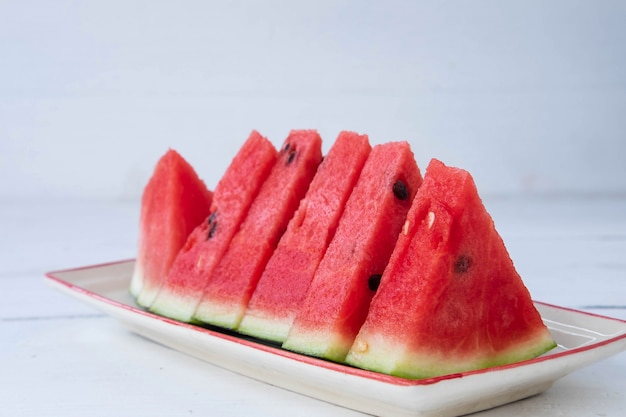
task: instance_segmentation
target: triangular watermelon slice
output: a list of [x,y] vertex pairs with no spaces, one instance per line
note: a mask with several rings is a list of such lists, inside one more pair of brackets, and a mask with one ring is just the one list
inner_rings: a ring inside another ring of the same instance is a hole
[[403,225],[413,197],[421,183],[422,179],[409,144],[405,142],[391,142],[374,146],[364,166],[358,181],[347,203],[336,232],[316,272],[300,309],[294,321],[283,348],[336,361],[343,361],[361,325],[365,319],[370,301]]
[[234,329],[238,326],[244,314],[246,307],[259,278],[287,225],[305,194],[322,158],[321,149],[321,138],[315,130],[299,130],[291,132],[280,150],[278,159],[269,176],[262,186],[247,215],[208,282],[202,299],[193,318],[199,321],[227,328]]
[[269,261],[253,293],[238,331],[242,333],[273,341],[284,342],[294,317],[300,306],[319,263],[323,256],[327,247],[335,232],[346,202],[352,191],[371,149],[367,136],[349,132],[341,132],[325,157],[312,181],[307,193],[290,222],[286,231]]
[[422,185],[407,217],[407,221],[370,307],[369,313],[345,361],[355,366],[407,378],[423,378],[501,365],[532,358],[553,348],[555,343],[534,306],[528,291],[517,272],[498,233],[478,194],[474,181],[467,171],[446,166],[438,160],[431,160]]
[[206,219],[194,229],[182,250],[178,254],[155,300],[150,306],[150,310],[158,314],[186,322],[190,322],[202,297],[204,289],[213,271],[239,227],[251,204],[275,163],[278,154],[271,142],[254,130],[236,155],[215,188],[210,213]]
[[142,195],[141,206],[138,253],[129,291],[136,297],[139,305],[148,306],[152,303],[178,252],[194,228],[208,215],[212,199],[212,194],[190,164],[175,150],[169,149],[158,161]]

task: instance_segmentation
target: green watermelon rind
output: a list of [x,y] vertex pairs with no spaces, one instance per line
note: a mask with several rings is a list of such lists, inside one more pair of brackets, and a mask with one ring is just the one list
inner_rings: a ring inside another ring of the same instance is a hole
[[143,287],[143,283],[144,275],[143,266],[137,261],[134,268],[129,290],[131,295],[136,299],[139,295]]
[[[458,358],[452,361],[444,355],[440,356],[427,351],[419,352],[402,352],[390,345],[387,336],[373,335],[368,335],[368,347],[353,348],[346,357],[345,364],[355,367],[406,379],[422,379],[439,376],[491,368],[520,362],[538,357],[554,348],[556,344],[548,332],[539,331],[535,337],[527,339],[522,343],[517,343],[496,356],[480,358],[459,362]],[[359,354],[358,350],[364,350],[368,353],[366,358]]]
[[244,308],[235,309],[232,304],[222,303],[213,298],[210,302],[205,302],[199,305],[194,315],[193,320],[198,323],[207,324],[235,331],[244,313]]
[[146,286],[143,286],[136,299],[137,304],[143,307],[148,308],[156,297],[158,293],[158,288],[146,288]]
[[188,297],[181,297],[171,293],[167,294],[167,302],[157,304],[153,303],[149,308],[150,312],[165,317],[171,318],[178,321],[194,324],[200,324],[202,323],[190,317],[189,310],[189,305],[190,301]]
[[267,318],[256,315],[245,315],[237,330],[241,333],[259,338],[265,340],[273,342],[283,342],[291,327],[292,320],[288,317],[281,318],[275,317]]
[[347,347],[351,346],[353,339],[345,337],[337,332],[331,332],[297,331],[298,332],[291,331],[288,339],[283,343],[281,348],[308,356],[322,358],[339,363],[343,363],[346,356]]

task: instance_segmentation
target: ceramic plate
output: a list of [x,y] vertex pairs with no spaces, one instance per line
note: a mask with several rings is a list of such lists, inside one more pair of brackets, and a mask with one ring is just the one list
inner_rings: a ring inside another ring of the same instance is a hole
[[271,384],[348,408],[380,416],[455,416],[483,410],[537,394],[549,388],[556,380],[577,369],[626,349],[626,321],[604,317],[541,303],[535,303],[559,347],[540,357],[505,366],[420,380],[410,380],[357,369],[283,350],[279,347],[235,334],[179,322],[158,316],[137,307],[128,291],[134,264],[131,260],[48,273],[45,278],[53,286],[107,313],[132,330],[153,340],[211,363]]

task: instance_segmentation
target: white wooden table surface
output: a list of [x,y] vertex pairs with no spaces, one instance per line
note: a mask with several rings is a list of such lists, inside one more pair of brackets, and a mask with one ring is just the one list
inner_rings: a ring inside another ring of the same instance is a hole
[[[137,233],[138,205],[129,203],[35,203],[23,204],[4,202],[0,205],[0,400],[0,416],[237,416],[260,415],[285,416],[356,416],[361,414],[246,378],[153,343],[125,330],[117,322],[44,284],[43,275],[47,271],[87,265],[134,257]],[[543,199],[501,198],[484,201],[534,299],[614,317],[626,318],[626,198],[581,198]],[[541,395],[480,413],[476,416],[586,416],[623,417],[626,413],[626,353],[621,353],[570,374]]]

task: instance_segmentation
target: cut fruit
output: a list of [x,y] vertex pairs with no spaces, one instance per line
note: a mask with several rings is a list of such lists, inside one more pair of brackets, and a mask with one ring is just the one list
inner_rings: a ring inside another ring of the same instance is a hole
[[238,326],[242,318],[251,295],[266,264],[299,204],[305,194],[322,158],[321,151],[321,138],[316,131],[300,130],[291,132],[281,149],[278,159],[269,176],[261,188],[257,197],[252,204],[246,217],[210,278],[194,317],[198,321],[232,329]]
[[194,228],[208,215],[212,199],[212,193],[198,176],[192,166],[176,151],[170,149],[158,161],[151,177],[143,192],[141,204],[138,254],[130,287],[131,294],[135,296],[139,305],[148,306],[152,303],[178,252]]
[[242,333],[273,341],[283,342],[286,338],[296,313],[302,302],[317,267],[333,237],[346,202],[352,191],[371,149],[367,136],[349,132],[341,132],[321,164],[306,194],[268,263],[253,293],[238,331]]
[[555,343],[534,306],[528,291],[514,267],[506,248],[480,198],[472,177],[464,170],[447,167],[437,160],[432,160],[427,169],[423,183],[407,216],[406,225],[382,277],[378,291],[371,304],[368,315],[346,359],[347,363],[359,367],[406,378],[424,378],[502,365],[535,357],[553,348]]
[[150,310],[158,314],[186,322],[190,322],[203,294],[204,290],[210,277],[244,218],[252,202],[257,195],[261,186],[268,176],[277,158],[277,152],[271,142],[254,130],[232,161],[215,189],[209,216],[195,228],[175,260],[155,300],[150,306]]
[[405,142],[390,142],[373,148],[364,166],[358,181],[346,205],[335,235],[318,267],[302,305],[294,321],[283,347],[287,349],[336,361],[343,361],[365,317],[379,277],[383,272],[405,220],[412,199],[421,183],[422,179],[409,145]]

